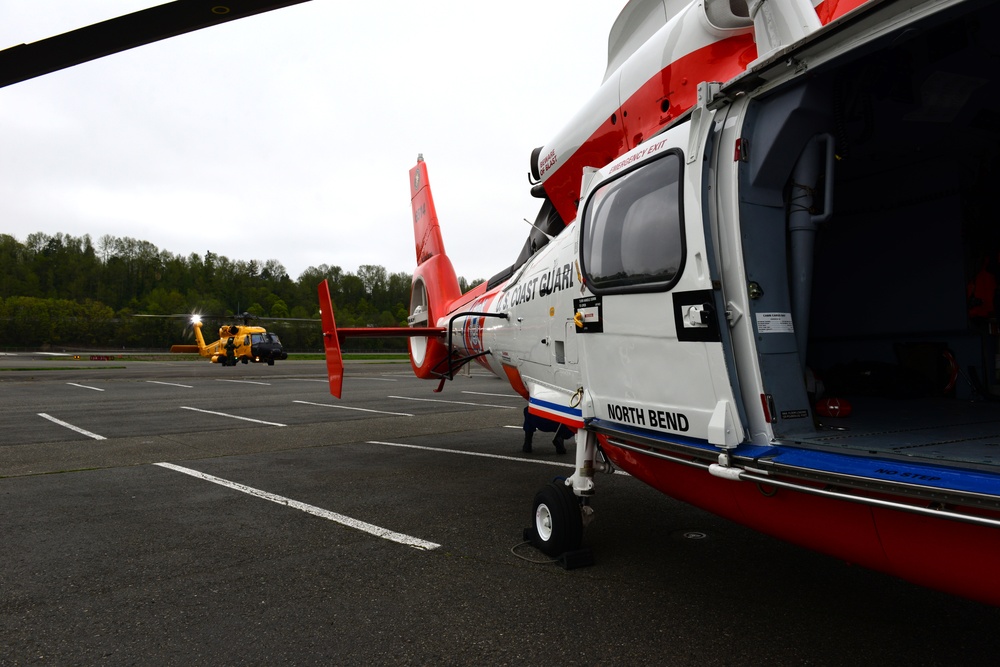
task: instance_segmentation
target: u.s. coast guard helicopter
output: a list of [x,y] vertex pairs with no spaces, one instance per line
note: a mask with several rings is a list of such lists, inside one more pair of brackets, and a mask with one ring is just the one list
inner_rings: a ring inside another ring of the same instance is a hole
[[600,472],[619,467],[664,493],[783,539],[930,587],[1000,605],[1000,329],[995,308],[1000,239],[993,203],[1000,151],[999,54],[992,41],[1000,4],[971,0],[630,0],[611,30],[605,83],[560,134],[531,154],[532,191],[543,203],[520,256],[486,283],[462,295],[443,243],[423,160],[410,171],[416,255],[408,331],[337,330],[325,282],[320,293],[331,391],[339,397],[343,373],[338,340],[347,334],[410,334],[411,367],[419,377],[444,381],[472,361],[507,379],[535,414],[576,428],[575,473],[563,484],[550,484],[536,494],[530,532],[535,544],[551,555],[577,550]]
[[[576,469],[566,485],[547,485],[535,497],[531,532],[536,545],[551,554],[578,548],[599,472],[619,467],[663,492],[775,536],[931,587],[1000,605],[1000,427],[997,274],[1000,270],[1000,230],[991,215],[1000,131],[997,92],[998,56],[992,40],[1000,6],[988,0],[631,0],[612,27],[605,84],[563,131],[531,155],[533,191],[543,203],[522,253],[487,283],[462,295],[444,247],[422,161],[410,173],[417,261],[410,306],[411,363],[417,376],[443,381],[471,360],[506,378],[527,399],[532,412],[576,428]],[[200,0],[178,0],[66,34],[0,52],[0,87],[158,39],[300,1],[252,0],[226,5]],[[337,329],[325,287],[320,288],[331,390],[339,395],[343,370]]]

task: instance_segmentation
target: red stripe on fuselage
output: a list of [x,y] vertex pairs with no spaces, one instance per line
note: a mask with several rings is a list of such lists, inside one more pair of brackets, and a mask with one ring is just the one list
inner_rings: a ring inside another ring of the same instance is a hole
[[815,7],[818,16],[822,24],[825,25],[864,4],[870,0],[826,0]]
[[743,72],[748,64],[756,58],[756,47],[752,34],[744,34],[725,39],[692,52],[667,66],[644,84],[601,125],[592,134],[544,183],[544,189],[567,225],[576,218],[581,174],[584,167],[603,167],[640,143],[693,106],[697,99],[697,85],[703,81],[727,81]]
[[[603,167],[654,134],[670,122],[689,110],[696,103],[698,83],[705,81],[727,81],[744,72],[748,64],[758,56],[752,33],[748,33],[721,40],[683,56],[653,76],[592,133],[590,137],[545,180],[544,189],[567,225],[576,218],[581,174],[584,167]],[[825,0],[815,8],[823,26],[865,4],[870,0]]]

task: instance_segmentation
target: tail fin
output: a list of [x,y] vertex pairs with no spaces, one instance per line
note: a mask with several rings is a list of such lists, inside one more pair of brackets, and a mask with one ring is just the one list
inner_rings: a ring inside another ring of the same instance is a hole
[[417,266],[421,265],[433,257],[446,255],[437,216],[429,184],[426,164],[421,153],[417,159],[417,164],[410,171],[411,201],[412,205]]
[[[420,154],[416,166],[409,171],[417,266],[412,280],[409,323],[411,327],[437,327],[446,324],[443,320],[448,314],[453,303],[461,297],[461,291],[452,263],[445,252],[429,182],[426,164]],[[433,371],[441,369],[449,354],[446,344],[440,338],[414,337],[410,339],[411,366],[418,377],[425,378],[433,377]]]
[[462,296],[453,266],[445,253],[427,177],[427,168],[420,156],[417,165],[410,171],[411,191],[417,265],[412,282],[410,313],[407,327],[338,329],[335,322],[328,283],[325,279],[318,287],[325,353],[331,394],[341,398],[344,370],[340,341],[340,337],[384,337],[405,336],[409,338],[411,367],[419,378],[442,378],[447,369],[447,363],[450,353],[446,340],[447,332],[444,326],[450,310]]
[[203,337],[202,330],[202,323],[200,319],[192,321],[192,328],[193,328],[198,350],[202,356],[207,356],[207,346]]

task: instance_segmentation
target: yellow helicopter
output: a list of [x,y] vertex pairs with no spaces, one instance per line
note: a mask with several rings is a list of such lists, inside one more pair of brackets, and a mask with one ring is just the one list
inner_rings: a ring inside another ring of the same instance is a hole
[[219,363],[225,366],[234,366],[238,363],[266,363],[273,366],[275,361],[287,359],[288,355],[283,348],[277,335],[259,326],[252,326],[248,323],[255,315],[245,312],[240,315],[244,325],[234,324],[219,327],[219,340],[207,345],[202,333],[202,321],[200,315],[193,315],[190,320],[197,345],[172,345],[171,353],[197,353],[215,363]]

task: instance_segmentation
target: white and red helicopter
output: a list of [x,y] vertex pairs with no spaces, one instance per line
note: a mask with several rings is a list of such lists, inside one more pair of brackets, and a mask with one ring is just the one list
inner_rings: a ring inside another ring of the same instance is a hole
[[[486,283],[463,295],[444,247],[423,161],[410,172],[417,267],[413,280],[409,329],[337,330],[325,284],[320,290],[331,392],[339,396],[343,375],[338,339],[347,335],[410,335],[411,365],[418,377],[446,381],[465,363],[476,362],[509,381],[535,414],[576,428],[575,471],[565,485],[548,484],[535,496],[530,535],[547,554],[571,553],[580,546],[598,472],[619,468],[673,497],[788,541],[921,584],[994,605],[1000,604],[1000,327],[997,315],[1000,229],[991,212],[1000,145],[999,54],[991,32],[1000,22],[1000,3],[988,0],[630,0],[611,29],[605,83],[561,133],[531,155],[532,191],[543,203],[520,256]],[[179,0],[0,53],[0,87],[159,39],[299,2],[295,0],[245,0],[225,6],[204,0]]]
[[1000,22],[1000,3],[959,0],[630,0],[611,30],[605,83],[561,133],[531,155],[532,192],[543,201],[529,237],[514,263],[464,295],[445,251],[423,159],[409,172],[417,265],[413,278],[409,330],[337,330],[325,282],[319,289],[331,393],[340,397],[343,374],[339,340],[349,335],[409,335],[414,374],[443,383],[471,361],[508,380],[534,414],[576,428],[575,473],[563,484],[551,483],[535,495],[530,536],[540,549],[555,556],[579,549],[598,472],[618,467],[666,494],[768,534],[933,588],[1000,605],[1000,328],[995,307],[1000,231],[993,209],[992,184],[1000,173],[1000,109],[997,90],[1000,57],[991,33]]

